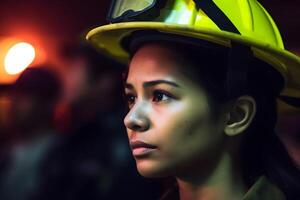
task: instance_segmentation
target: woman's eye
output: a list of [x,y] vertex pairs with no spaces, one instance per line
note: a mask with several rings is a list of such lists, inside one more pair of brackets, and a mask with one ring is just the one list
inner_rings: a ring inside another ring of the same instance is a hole
[[170,99],[171,97],[172,96],[166,93],[167,92],[159,91],[154,91],[153,96],[153,101],[156,102],[165,101]]
[[134,105],[136,98],[134,95],[128,94],[126,95],[127,103],[130,109],[133,105]]

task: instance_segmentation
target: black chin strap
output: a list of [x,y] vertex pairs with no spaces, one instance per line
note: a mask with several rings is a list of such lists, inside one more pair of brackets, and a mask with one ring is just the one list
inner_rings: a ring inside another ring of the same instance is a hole
[[300,108],[300,98],[285,96],[279,96],[278,98],[284,102],[290,105],[295,107]]
[[236,43],[232,43],[232,45],[231,49],[229,53],[228,60],[227,75],[226,79],[227,97],[229,99],[245,93],[246,91],[248,79],[248,72],[249,66],[253,57],[253,55],[250,47],[243,45],[238,44]]
[[[253,54],[251,48],[244,45],[241,45],[236,43],[232,43],[232,47],[229,53],[228,67],[226,80],[227,96],[228,99],[233,98],[237,96],[245,93],[247,88],[248,76],[249,67],[251,67],[251,64],[256,64],[253,62]],[[278,98],[284,102],[294,107],[300,108],[300,98],[287,96],[279,96]]]
[[230,20],[216,4],[211,0],[196,0],[193,2],[195,2],[197,9],[199,9],[203,10],[206,15],[222,30],[231,32],[235,33],[240,34],[240,33],[233,23]]

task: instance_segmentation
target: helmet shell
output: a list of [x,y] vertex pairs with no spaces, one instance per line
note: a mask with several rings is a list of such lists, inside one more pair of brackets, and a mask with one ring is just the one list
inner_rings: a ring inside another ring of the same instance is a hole
[[196,6],[196,0],[169,0],[164,8],[160,12],[161,15],[151,21],[138,21],[117,23],[101,26],[90,31],[87,35],[87,40],[106,54],[123,63],[129,62],[129,53],[122,45],[123,40],[136,31],[143,30],[154,30],[172,35],[178,35],[195,38],[208,41],[230,47],[232,41],[251,47],[254,56],[268,63],[284,77],[285,85],[281,95],[296,97],[300,97],[300,58],[292,53],[284,49],[283,42],[279,30],[270,15],[257,0],[212,0],[217,7],[230,21],[235,27],[239,33],[224,30],[212,19],[208,16],[204,10]]

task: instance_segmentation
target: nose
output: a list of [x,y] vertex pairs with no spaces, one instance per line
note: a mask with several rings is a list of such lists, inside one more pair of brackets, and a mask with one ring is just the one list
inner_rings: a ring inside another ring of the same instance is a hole
[[146,107],[142,105],[138,105],[136,104],[129,112],[124,119],[124,123],[127,128],[138,132],[143,132],[149,129],[150,125],[150,122],[146,114]]

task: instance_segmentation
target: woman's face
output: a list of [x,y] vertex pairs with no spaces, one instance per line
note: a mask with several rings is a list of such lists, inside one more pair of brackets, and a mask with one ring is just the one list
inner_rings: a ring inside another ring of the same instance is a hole
[[[212,162],[216,160],[223,147],[224,133],[223,135],[224,121],[222,117],[214,118],[211,114],[211,110],[208,101],[208,96],[202,87],[189,79],[180,72],[183,64],[178,64],[180,55],[177,55],[176,50],[165,47],[159,44],[148,44],[139,49],[132,59],[129,68],[125,89],[130,110],[124,120],[132,150],[140,174],[147,177],[153,177],[176,176],[191,172],[196,169],[207,169]],[[201,67],[201,58],[199,58],[199,67]]]

